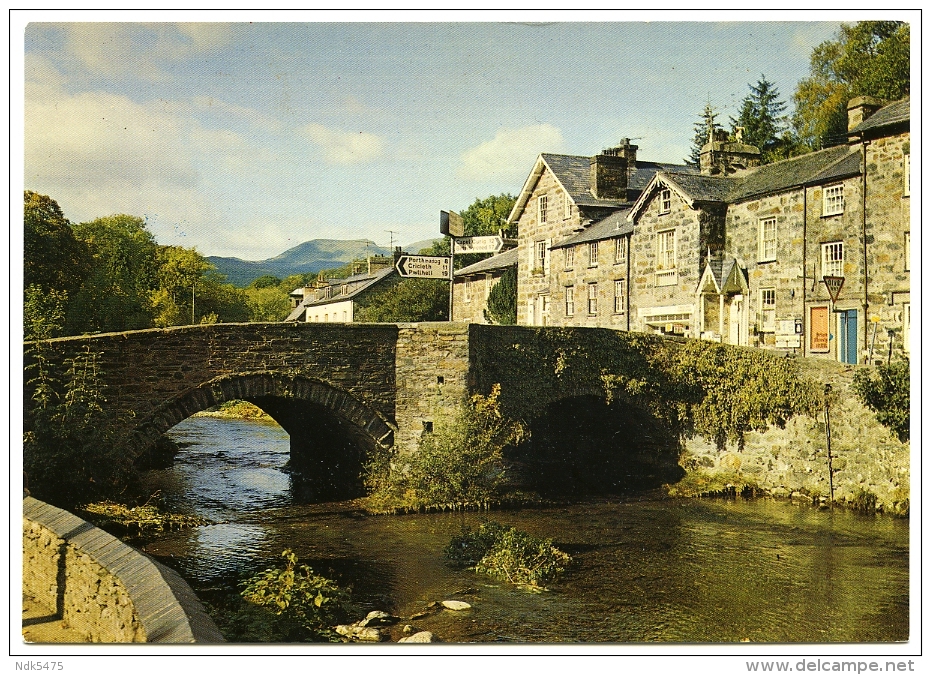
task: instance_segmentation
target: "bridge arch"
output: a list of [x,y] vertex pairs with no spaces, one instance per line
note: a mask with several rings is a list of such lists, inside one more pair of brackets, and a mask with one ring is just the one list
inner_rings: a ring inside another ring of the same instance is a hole
[[137,448],[140,453],[153,446],[161,435],[188,417],[231,400],[246,400],[256,405],[271,416],[290,436],[291,452],[290,469],[300,486],[302,497],[310,501],[351,498],[362,494],[362,467],[373,452],[390,447],[397,427],[380,413],[346,392],[323,381],[311,377],[270,372],[252,372],[226,375],[212,379],[163,403],[136,428]]

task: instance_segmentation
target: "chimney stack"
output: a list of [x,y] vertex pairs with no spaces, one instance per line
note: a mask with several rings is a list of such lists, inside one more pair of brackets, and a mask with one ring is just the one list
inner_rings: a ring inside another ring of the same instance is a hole
[[593,196],[598,199],[626,200],[630,173],[636,168],[636,157],[638,146],[631,144],[629,139],[624,138],[617,147],[606,149],[599,155],[590,158],[590,189]]
[[748,145],[738,141],[730,141],[727,132],[722,129],[715,129],[709,143],[702,147],[700,155],[700,175],[717,176],[727,176],[737,171],[760,166],[760,150],[754,146]]
[[883,106],[882,101],[872,97],[864,96],[854,98],[849,101],[847,106],[848,124],[848,132],[852,130],[861,123],[871,116]]

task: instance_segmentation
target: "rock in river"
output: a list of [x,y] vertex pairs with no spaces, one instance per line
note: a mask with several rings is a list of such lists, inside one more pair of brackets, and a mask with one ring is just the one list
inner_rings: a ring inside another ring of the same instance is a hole
[[469,609],[472,607],[468,602],[453,600],[444,600],[441,604],[446,608],[451,610],[458,611]]

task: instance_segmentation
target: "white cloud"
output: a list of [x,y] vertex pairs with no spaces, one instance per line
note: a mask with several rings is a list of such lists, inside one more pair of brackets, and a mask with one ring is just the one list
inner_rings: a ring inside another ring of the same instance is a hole
[[331,128],[318,124],[308,124],[301,130],[310,140],[321,148],[327,162],[338,164],[355,164],[366,163],[376,160],[384,154],[384,138],[368,132],[349,132]]
[[502,129],[497,132],[494,138],[466,151],[462,156],[462,163],[459,168],[458,175],[466,180],[485,181],[491,178],[518,179],[528,171],[535,158],[542,152],[558,152],[563,150],[565,142],[559,129],[549,124],[540,124],[514,129]]

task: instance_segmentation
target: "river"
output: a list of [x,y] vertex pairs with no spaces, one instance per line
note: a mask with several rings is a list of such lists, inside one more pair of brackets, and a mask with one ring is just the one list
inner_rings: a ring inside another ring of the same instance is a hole
[[[833,512],[774,500],[678,500],[655,495],[593,498],[544,508],[462,513],[365,516],[346,503],[303,505],[292,500],[290,478],[283,469],[289,455],[288,434],[275,424],[194,416],[168,432],[185,446],[170,469],[147,472],[147,489],[160,491],[170,509],[205,517],[218,524],[160,535],[147,541],[144,550],[177,569],[199,593],[231,583],[229,579],[273,565],[284,548],[292,548],[304,564],[348,587],[365,609],[382,609],[401,616],[412,616],[434,600],[461,599],[473,605],[467,612],[438,612],[411,623],[449,642],[889,642],[909,639],[908,521],[837,510]],[[442,552],[452,537],[488,518],[552,540],[574,559],[564,576],[546,592],[532,592],[445,564]]]

